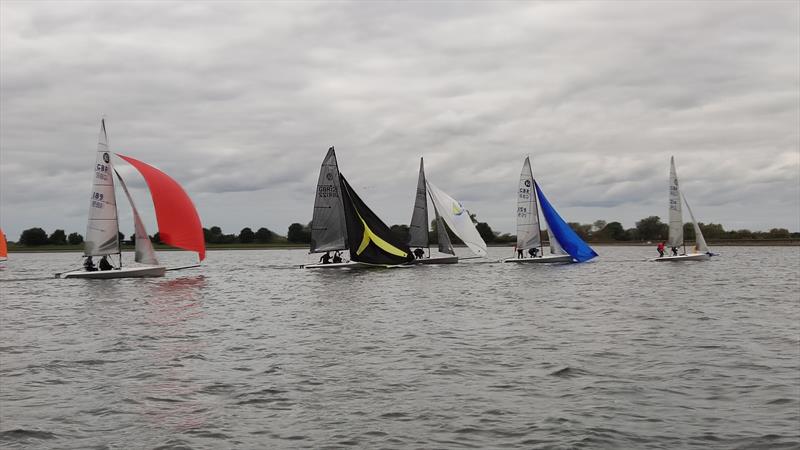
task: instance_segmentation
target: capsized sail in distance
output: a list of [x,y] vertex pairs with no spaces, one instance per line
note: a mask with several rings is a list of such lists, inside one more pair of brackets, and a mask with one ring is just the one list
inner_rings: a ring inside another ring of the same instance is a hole
[[481,257],[486,257],[488,253],[486,244],[478,232],[467,210],[463,208],[461,204],[430,182],[426,181],[429,193],[436,209],[450,229],[469,247],[472,252]]
[[342,202],[339,172],[334,147],[330,147],[321,165],[315,200],[311,226],[311,236],[310,253],[343,250],[348,248],[347,229],[345,223],[344,207]]
[[359,262],[380,265],[396,265],[408,263],[414,260],[409,247],[391,232],[389,228],[358,196],[341,173],[339,173],[343,207],[349,242],[350,260]]
[[669,202],[669,229],[667,246],[672,247],[678,247],[684,244],[683,229],[683,223],[681,205],[681,197],[678,180],[675,167],[674,157],[670,157]]
[[2,229],[0,227],[0,261],[6,260],[7,258],[7,242],[6,237]]
[[199,216],[193,203],[181,186],[173,179],[161,171],[147,164],[128,156],[116,154],[121,158],[131,164],[142,174],[149,188],[154,204],[161,241],[169,245],[191,251],[196,251],[201,261],[205,258],[205,245],[202,227]]
[[102,119],[99,133],[89,213],[84,249],[84,256],[103,256],[120,253],[119,240],[118,236],[119,228],[116,202],[114,190],[113,167],[111,162],[104,119]]
[[409,240],[408,245],[411,247],[429,247],[428,224],[427,193],[425,183],[424,167],[422,158],[420,158],[420,167],[414,207],[409,228]]
[[154,265],[159,265],[152,243],[141,219],[137,209],[124,181],[120,175],[115,171],[116,175],[131,206],[133,213],[135,234],[134,232],[135,246],[135,261],[143,264]]
[[535,192],[533,186],[533,177],[529,157],[526,156],[520,176],[518,191],[517,210],[517,250],[525,250],[541,246],[541,241],[540,226],[538,218],[538,209]]
[[534,182],[541,209],[548,226],[548,232],[551,239],[551,246],[553,237],[563,249],[577,262],[584,262],[598,256],[596,252],[582,240],[568,224],[561,218],[542,192],[538,184]]

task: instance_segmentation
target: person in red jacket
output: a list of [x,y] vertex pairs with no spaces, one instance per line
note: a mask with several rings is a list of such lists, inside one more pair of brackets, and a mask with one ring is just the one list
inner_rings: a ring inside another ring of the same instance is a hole
[[659,257],[663,257],[665,252],[665,244],[664,242],[660,242],[657,247],[657,251],[659,252]]

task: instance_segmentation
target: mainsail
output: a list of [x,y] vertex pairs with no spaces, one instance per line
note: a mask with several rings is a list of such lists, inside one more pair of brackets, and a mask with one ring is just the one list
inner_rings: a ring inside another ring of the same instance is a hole
[[351,260],[370,264],[393,265],[403,264],[414,260],[409,247],[394,235],[386,224],[380,220],[358,196],[346,180],[343,175],[339,174],[347,233],[350,238],[349,248]]
[[340,194],[341,192],[339,172],[334,147],[330,147],[321,167],[317,187],[311,226],[311,238],[310,253],[343,250],[348,248],[347,230],[345,219],[343,201]]
[[102,256],[120,253],[119,240],[118,235],[119,231],[118,218],[115,198],[113,177],[112,173],[113,169],[110,159],[107,137],[104,121],[102,118],[98,142],[89,214],[84,249],[84,255],[89,256]]
[[541,242],[540,227],[538,217],[538,208],[533,187],[533,176],[529,158],[527,156],[524,162],[519,181],[517,205],[517,250],[525,250],[541,246]]
[[124,181],[117,171],[115,170],[116,175],[131,206],[133,213],[135,233],[134,232],[135,246],[135,261],[143,264],[158,265],[159,263],[156,257],[152,244],[130,194]]
[[161,241],[169,245],[191,251],[196,251],[201,261],[205,258],[205,244],[203,231],[199,216],[193,203],[181,186],[174,180],[163,172],[147,164],[127,156],[116,154],[121,158],[131,164],[142,174],[149,188],[154,205]]
[[428,224],[427,194],[425,182],[425,176],[424,172],[423,159],[421,158],[415,202],[409,229],[409,240],[408,245],[411,247],[429,247]]
[[695,218],[689,205],[684,194],[682,196],[685,203],[691,219],[695,233],[695,241],[696,243],[695,248],[696,252],[701,253],[708,253],[709,251],[708,247],[698,223]]
[[431,183],[427,181],[428,190],[435,208],[453,232],[469,247],[472,252],[481,257],[487,257],[487,247],[472,221],[468,211],[463,208],[460,203]]
[[0,230],[0,260],[6,260],[7,258],[7,244],[6,237],[1,228]]
[[678,247],[682,245],[684,241],[683,234],[683,223],[681,207],[681,198],[678,180],[675,167],[674,158],[671,156],[670,163],[669,198],[669,232],[667,245],[670,247]]
[[581,262],[587,261],[597,256],[597,253],[580,238],[570,226],[561,218],[542,192],[538,184],[534,182],[534,184],[541,208],[544,217],[548,227],[548,231],[551,242],[551,252],[552,250],[554,241],[576,261]]

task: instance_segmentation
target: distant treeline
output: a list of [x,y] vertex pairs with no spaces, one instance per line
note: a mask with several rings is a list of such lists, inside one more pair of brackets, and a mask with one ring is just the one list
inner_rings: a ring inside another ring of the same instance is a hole
[[[659,216],[652,216],[638,220],[633,228],[625,229],[620,222],[609,222],[598,220],[591,224],[568,223],[578,235],[588,242],[640,242],[666,240],[668,235],[668,224],[662,223]],[[264,227],[259,228],[254,232],[250,227],[245,227],[237,234],[225,234],[218,225],[203,229],[205,242],[211,244],[263,244],[287,242],[297,244],[309,244],[311,239],[310,224],[292,223],[288,228],[286,237],[279,235]],[[800,239],[800,232],[790,232],[784,228],[774,228],[766,232],[743,229],[737,230],[725,230],[721,224],[698,224],[705,238],[709,240],[753,240]],[[67,235],[64,230],[58,229],[48,235],[42,228],[31,228],[23,231],[16,244],[31,247],[47,245],[78,245],[84,242],[83,236],[74,232]],[[516,236],[511,234],[495,232],[488,223],[478,221],[474,213],[471,217],[479,233],[487,243],[498,244],[512,244],[516,242]],[[409,225],[393,225],[389,228],[402,239],[408,241]],[[695,238],[694,226],[687,222],[684,226],[684,238],[692,242]],[[433,244],[438,244],[436,222],[432,220],[429,241]],[[133,245],[134,239],[133,233],[126,241],[124,233],[119,233],[120,243]],[[462,242],[448,231],[451,240],[455,245]],[[158,232],[150,238],[155,243],[160,243],[160,237]]]

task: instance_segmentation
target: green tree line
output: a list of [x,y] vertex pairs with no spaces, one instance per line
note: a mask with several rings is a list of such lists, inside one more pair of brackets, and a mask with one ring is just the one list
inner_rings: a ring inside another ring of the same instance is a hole
[[[572,222],[568,223],[581,238],[589,242],[640,242],[666,240],[668,235],[668,224],[662,222],[659,216],[649,216],[636,222],[634,227],[625,229],[620,222],[607,222],[599,219],[591,224]],[[768,231],[732,230],[725,230],[721,224],[709,223],[698,223],[705,238],[711,240],[747,240],[800,239],[800,232],[790,232],[784,228],[773,228]],[[278,235],[265,227],[261,227],[254,231],[247,226],[238,233],[226,234],[218,225],[203,229],[205,242],[211,244],[264,244],[284,241],[283,236]],[[44,229],[36,227],[24,230],[16,243],[23,246],[33,247],[47,245],[79,245],[83,243],[84,238],[81,234],[74,232],[67,235],[63,229],[57,229],[48,235]],[[508,233],[495,232],[488,223],[479,221],[473,213],[471,217],[484,241],[491,244],[511,244],[516,242],[516,236]],[[311,239],[311,222],[305,224],[293,223],[287,228],[286,241],[297,244],[309,244]],[[404,224],[394,224],[389,228],[401,239],[408,241],[409,226]],[[438,243],[437,222],[433,220],[429,232],[429,242],[433,245]],[[694,226],[687,222],[684,226],[684,239],[691,241],[695,239]],[[124,234],[119,233],[120,243],[133,245],[135,237],[133,233],[126,241]],[[454,244],[462,244],[459,239],[447,230],[449,237]],[[159,233],[155,233],[150,239],[155,243],[160,243]]]

